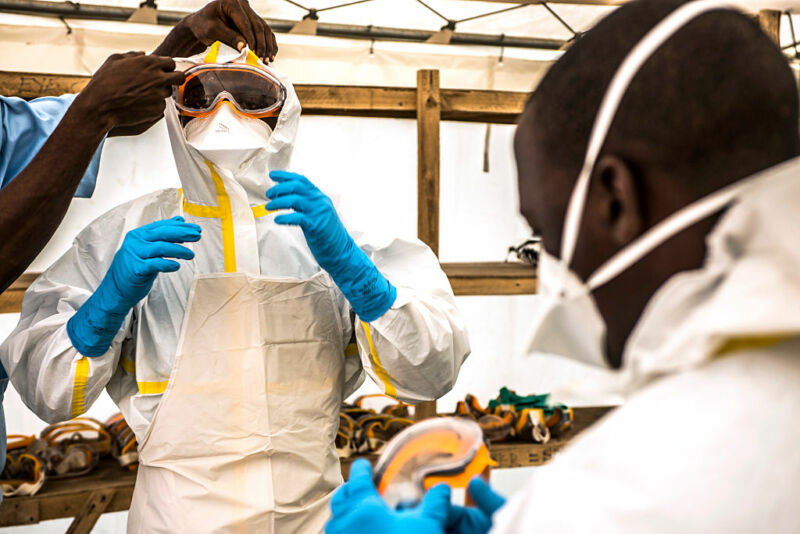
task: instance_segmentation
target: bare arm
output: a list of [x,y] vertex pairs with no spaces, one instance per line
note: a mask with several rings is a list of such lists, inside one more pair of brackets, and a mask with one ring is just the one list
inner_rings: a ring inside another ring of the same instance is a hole
[[170,94],[172,85],[183,81],[183,73],[175,73],[172,59],[133,53],[111,56],[97,72],[82,93],[77,96],[59,124],[33,159],[0,193],[0,291],[5,290],[25,269],[51,238],[64,216],[85,171],[104,136],[112,129],[143,131],[162,118],[166,97]]
[[77,98],[46,143],[25,169],[5,188],[0,191],[0,235],[4,236],[0,248],[0,290],[4,290],[20,275],[46,244],[62,220],[85,171],[109,127],[80,102]]

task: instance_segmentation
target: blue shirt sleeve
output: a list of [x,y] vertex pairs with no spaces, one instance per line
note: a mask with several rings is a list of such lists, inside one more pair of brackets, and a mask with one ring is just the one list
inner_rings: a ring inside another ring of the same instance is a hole
[[[71,94],[58,97],[42,97],[29,102],[17,97],[0,97],[0,188],[4,187],[23,170],[39,151],[58,124],[76,96]],[[94,191],[103,143],[101,143],[93,157],[77,189],[75,197],[90,198]]]

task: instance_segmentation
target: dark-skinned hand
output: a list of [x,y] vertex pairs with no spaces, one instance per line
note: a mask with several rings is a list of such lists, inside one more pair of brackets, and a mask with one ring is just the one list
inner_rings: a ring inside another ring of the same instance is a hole
[[260,58],[266,63],[274,59],[278,51],[277,41],[273,32],[264,20],[252,9],[247,0],[213,0],[198,11],[181,20],[154,53],[174,57],[186,57],[200,52],[215,41],[220,41],[240,51],[246,44]]
[[162,118],[165,107],[165,99],[170,96],[173,85],[184,83],[184,72],[175,72],[175,62],[170,58],[150,55],[146,55],[142,52],[130,52],[111,55],[93,76],[89,83],[77,97],[72,105],[74,111],[86,113],[87,119],[97,122],[110,136],[127,135],[136,135],[145,131]]

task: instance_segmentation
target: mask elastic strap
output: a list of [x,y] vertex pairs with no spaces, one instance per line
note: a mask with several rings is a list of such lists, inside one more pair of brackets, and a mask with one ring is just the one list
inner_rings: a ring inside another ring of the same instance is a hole
[[719,211],[734,202],[744,188],[750,184],[752,179],[748,178],[737,182],[713,193],[693,203],[673,214],[654,226],[600,266],[591,276],[586,284],[590,291],[603,285],[611,280],[631,266],[668,239],[683,230]]
[[658,24],[634,47],[618,69],[605,95],[593,127],[584,163],[571,196],[566,215],[561,250],[561,260],[567,266],[571,265],[577,241],[582,216],[586,202],[591,175],[621,102],[630,84],[643,65],[652,55],[659,48],[678,31],[698,16],[712,10],[735,7],[730,1],[714,0],[699,0],[688,3],[677,9]]

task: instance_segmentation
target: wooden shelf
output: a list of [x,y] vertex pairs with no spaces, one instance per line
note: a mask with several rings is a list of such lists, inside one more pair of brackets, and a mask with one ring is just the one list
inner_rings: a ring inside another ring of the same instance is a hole
[[454,293],[458,296],[493,295],[516,295],[535,294],[537,290],[537,283],[534,269],[526,264],[515,262],[498,262],[494,263],[443,263],[442,267],[450,280]]
[[[455,294],[461,296],[488,295],[512,295],[535,294],[537,285],[534,271],[531,267],[521,263],[443,263],[442,267],[449,278]],[[19,313],[25,292],[40,273],[29,272],[25,273],[4,292],[0,294],[0,313]]]
[[[76,518],[74,533],[89,532],[100,514],[128,510],[131,502],[137,473],[120,467],[115,460],[105,458],[95,470],[86,476],[46,482],[38,494],[31,497],[5,498],[0,505],[0,527],[5,527],[34,524],[52,519]],[[543,445],[520,443],[507,443],[495,444],[490,447],[492,457],[500,463],[499,468],[510,468],[542,465],[548,461],[574,437],[597,421],[612,409],[608,407],[574,408],[574,427],[562,438]],[[343,476],[347,478],[351,464],[357,458],[348,458],[341,461]],[[365,456],[374,462],[377,455]],[[97,502],[103,503],[98,507]]]
[[[344,86],[297,84],[295,88],[303,108],[303,113],[309,115],[326,115],[415,119],[417,115],[417,88],[357,86]],[[529,93],[518,92],[442,89],[441,94],[441,120],[504,123],[514,124],[524,105]],[[28,99],[79,92],[89,81],[89,76],[44,74],[0,71],[0,94]]]

